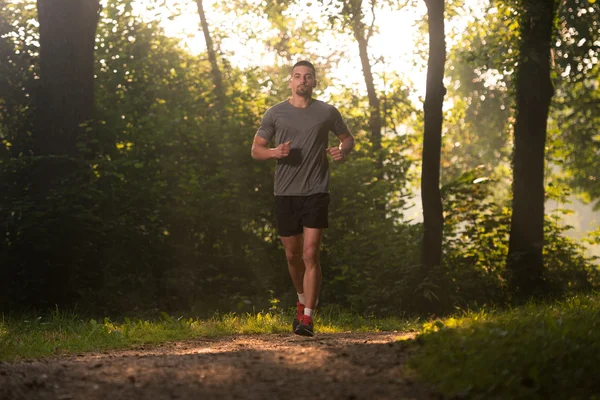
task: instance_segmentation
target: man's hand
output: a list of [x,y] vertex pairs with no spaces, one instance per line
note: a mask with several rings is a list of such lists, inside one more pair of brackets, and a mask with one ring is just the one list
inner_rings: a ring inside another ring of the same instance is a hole
[[274,150],[274,157],[278,159],[280,159],[284,158],[288,156],[290,152],[290,145],[291,141],[288,141],[277,146]]
[[338,161],[340,161],[344,159],[344,154],[339,147],[331,147],[325,149],[327,153],[329,153],[333,159],[333,160]]

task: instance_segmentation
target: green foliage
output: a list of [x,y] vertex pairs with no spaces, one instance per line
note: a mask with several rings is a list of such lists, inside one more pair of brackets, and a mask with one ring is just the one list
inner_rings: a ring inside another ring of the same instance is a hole
[[554,216],[547,217],[544,229],[546,244],[544,248],[544,259],[547,270],[547,280],[550,286],[549,290],[554,293],[567,292],[581,292],[588,291],[593,288],[597,288],[600,283],[600,271],[597,264],[598,257],[585,255],[587,250],[582,243],[568,237],[567,233],[572,227],[561,222],[561,213],[568,213],[568,210],[556,210]]
[[[97,120],[88,127],[95,132],[94,140],[80,143],[80,151],[92,155],[87,176],[73,175],[68,183],[48,200],[45,207],[33,209],[27,194],[27,177],[36,162],[23,151],[17,158],[8,153],[2,172],[7,191],[3,191],[3,247],[1,252],[3,281],[13,283],[1,293],[6,304],[44,307],[52,304],[57,298],[39,298],[38,289],[49,283],[70,290],[64,297],[90,308],[116,310],[159,307],[188,308],[193,305],[229,303],[232,294],[248,297],[260,291],[263,285],[275,287],[269,279],[256,279],[257,269],[269,267],[265,254],[274,244],[264,241],[264,227],[272,237],[271,217],[263,206],[270,197],[272,181],[268,176],[269,168],[255,163],[249,157],[250,143],[267,99],[254,79],[249,83],[255,87],[244,87],[240,72],[228,69],[228,77],[239,84],[229,89],[232,117],[227,126],[220,126],[211,107],[213,98],[208,64],[178,48],[174,40],[165,37],[156,24],[142,22],[114,0],[104,8],[97,39],[96,80]],[[37,260],[23,256],[31,245],[64,253],[68,280]],[[68,248],[59,243],[64,238],[43,236],[47,227],[60,224],[73,240]],[[27,139],[26,131],[15,125],[8,132],[19,140]],[[27,120],[28,116],[15,107],[8,116],[16,120]],[[36,65],[36,52],[27,52],[27,63]],[[31,147],[11,139],[11,148]]]
[[497,204],[491,195],[495,182],[484,175],[481,169],[465,173],[458,179],[442,187],[443,205],[445,210],[444,255],[448,283],[451,288],[451,299],[455,305],[494,303],[502,302],[505,294],[505,286],[503,276],[508,247],[510,220],[510,210],[505,206]]
[[488,176],[499,179],[507,174],[506,166],[510,164],[512,123],[511,112],[513,101],[511,94],[514,70],[517,28],[514,11],[503,3],[493,2],[486,8],[485,20],[481,21],[476,19],[469,23],[454,47],[449,51],[447,73],[449,78],[448,95],[454,105],[445,113],[442,158],[442,181],[447,183],[457,179],[463,172],[478,168],[485,169]]
[[592,69],[598,67],[594,59],[598,53],[598,47],[597,43],[600,38],[600,23],[598,17],[600,10],[600,5],[597,1],[573,0],[560,1],[558,9],[559,17],[556,34],[556,56],[554,60],[557,68],[557,73],[563,78],[556,82],[560,85],[563,80],[570,82],[579,82],[598,75]]
[[[323,272],[322,300],[325,304],[334,303],[352,307],[357,310],[387,314],[398,315],[414,308],[410,280],[406,278],[412,276],[417,272],[420,227],[411,225],[404,221],[403,210],[407,208],[413,161],[408,155],[413,145],[413,137],[398,134],[394,128],[409,120],[412,108],[404,104],[386,115],[389,134],[382,144],[383,173],[384,179],[379,179],[378,167],[368,136],[368,118],[363,111],[368,108],[368,100],[352,92],[332,99],[340,104],[339,109],[347,119],[350,131],[354,133],[356,142],[354,151],[347,162],[332,165],[330,217],[330,227],[325,233],[322,256]],[[388,97],[406,101],[407,93],[398,82]],[[383,216],[377,206],[380,201],[386,202],[387,216]]]
[[[217,108],[210,67],[204,55],[192,56],[165,35],[157,21],[136,18],[128,0],[108,0],[97,31],[95,69],[96,118],[85,126],[92,139],[79,141],[79,157],[63,161],[80,166],[40,205],[31,196],[31,179],[40,160],[31,156],[31,134],[35,111],[32,105],[38,72],[38,49],[34,2],[13,2],[0,12],[0,57],[8,62],[0,62],[0,303],[6,310],[52,308],[58,299],[40,293],[64,292],[63,302],[100,315],[164,311],[168,314],[187,311],[206,318],[217,309],[242,313],[268,308],[274,316],[282,306],[296,302],[282,248],[275,231],[272,209],[273,163],[258,163],[249,156],[252,140],[264,112],[289,94],[286,80],[291,52],[313,58],[306,35],[317,41],[320,34],[311,23],[298,27],[287,24],[299,4],[291,2],[263,4],[258,10],[241,7],[235,12],[258,12],[265,6],[274,31],[266,46],[279,55],[272,65],[235,69],[226,58],[220,58],[226,97],[223,111]],[[510,114],[511,41],[497,34],[506,29],[512,11],[501,7],[489,25],[473,23],[451,62],[453,108],[447,114],[444,160],[445,264],[424,278],[418,263],[422,228],[405,217],[420,155],[416,144],[422,129],[421,113],[410,103],[407,83],[392,74],[385,74],[386,88],[379,88],[384,125],[382,146],[383,176],[379,173],[368,135],[368,99],[357,90],[349,87],[328,98],[325,89],[329,85],[328,71],[337,58],[317,57],[321,85],[317,96],[338,106],[357,140],[356,150],[346,163],[332,163],[330,229],[326,230],[322,258],[324,276],[321,305],[342,305],[360,313],[397,315],[452,311],[454,306],[502,302],[506,297],[503,277],[509,219],[507,176]],[[580,289],[596,284],[591,260],[581,256],[582,248],[564,236],[567,228],[552,218],[547,225],[547,266],[553,287]],[[593,165],[593,103],[586,109],[574,100],[583,98],[590,81],[577,81],[563,110],[563,120],[580,125],[578,144],[558,145],[561,130],[555,128],[555,161],[585,153],[585,161]],[[277,323],[264,317],[255,329],[276,329]],[[58,274],[53,263],[38,254],[50,254],[66,272]],[[582,179],[595,171],[581,167],[573,171]],[[503,77],[493,86],[486,79],[497,72]],[[232,333],[232,318],[217,330]],[[133,333],[135,324],[124,326],[120,331]],[[386,216],[376,205],[386,203]],[[588,89],[590,103],[597,91]],[[499,52],[484,50],[491,45]]]
[[[454,104],[446,114],[442,173],[446,194],[444,205],[446,216],[445,245],[445,263],[450,271],[435,284],[439,293],[448,288],[453,303],[466,304],[505,301],[504,266],[508,242],[510,183],[508,179],[511,149],[513,84],[519,38],[519,20],[522,10],[518,1],[497,1],[490,4],[481,20],[476,19],[469,23],[450,53],[448,70],[451,80],[448,88]],[[578,77],[587,83],[578,84],[561,79],[555,79],[556,94],[549,125],[548,143],[547,196],[552,199],[557,195],[564,201],[564,184],[594,194],[596,169],[595,114],[593,66],[581,75],[581,67],[566,70],[571,58],[595,57],[593,52],[584,53],[576,44],[587,46],[596,39],[592,27],[597,4],[589,5],[585,2],[574,1],[560,6],[558,39],[554,62],[563,77]],[[553,292],[560,292],[569,288],[586,288],[597,283],[594,257],[582,257],[585,250],[577,241],[568,238],[569,228],[556,216],[546,218],[545,230],[546,244],[544,253],[548,282]],[[582,15],[585,21],[577,21],[576,15]],[[476,170],[474,174],[465,171]]]
[[[155,22],[139,20],[125,3],[114,0],[104,7],[96,42],[96,91],[97,119],[88,127],[95,133],[93,142],[81,142],[80,151],[92,159],[91,176],[73,176],[73,184],[57,192],[48,207],[31,214],[29,202],[16,201],[16,193],[5,198],[8,237],[23,238],[24,223],[44,239],[36,245],[54,249],[61,239],[44,237],[45,224],[63,223],[82,242],[63,250],[68,257],[69,282],[55,276],[56,285],[74,290],[67,296],[81,307],[102,312],[122,312],[147,309],[194,310],[201,314],[215,308],[247,310],[267,304],[264,294],[271,290],[289,300],[292,293],[281,246],[275,233],[271,211],[273,165],[249,159],[251,140],[265,110],[286,95],[288,89],[281,84],[289,66],[238,71],[223,61],[227,97],[225,126],[215,116],[209,64],[180,50],[173,39],[166,38]],[[366,257],[347,252],[343,229],[351,230],[351,242],[360,242],[363,248],[380,247],[380,257],[369,260],[366,271],[369,276],[380,276],[378,264],[389,265],[386,274],[395,275],[398,232],[412,232],[407,239],[407,252],[414,241],[416,230],[396,224],[407,195],[406,186],[410,160],[403,155],[406,138],[393,137],[386,144],[386,181],[377,182],[370,148],[364,144],[351,161],[334,170],[333,217],[337,229],[327,239],[324,257],[330,252],[337,258],[330,270],[333,276],[345,281],[344,264],[349,263],[355,271]],[[13,266],[2,271],[8,282],[19,283],[3,293],[13,306],[20,304],[46,307],[54,298],[36,298],[35,284],[44,286],[44,279],[28,280],[34,270],[19,259],[30,240],[5,242],[2,264]],[[364,98],[350,95],[338,100],[360,142],[365,142]],[[25,157],[17,168],[5,169],[6,182],[11,182],[12,193],[21,192],[32,161]],[[361,292],[371,284],[370,277],[347,293],[335,285],[327,291],[336,302],[354,298],[357,306],[366,307]],[[391,207],[388,221],[380,219],[374,208],[377,198],[385,198]],[[387,108],[388,123],[399,124],[410,112]],[[390,99],[406,99],[406,89],[396,83],[397,92],[389,93]],[[36,65],[36,52],[31,51],[27,63]],[[48,219],[57,206],[64,212]],[[354,104],[344,105],[347,98],[359,100]],[[15,119],[27,119],[15,111]],[[361,193],[368,187],[370,196]],[[53,276],[51,268],[44,276]]]
[[[450,51],[447,70],[451,79],[448,89],[455,105],[447,113],[445,123],[447,131],[444,142],[444,183],[453,180],[463,171],[482,165],[490,171],[494,171],[494,178],[502,176],[507,171],[501,165],[508,165],[511,148],[510,138],[513,121],[511,117],[513,82],[519,42],[519,18],[523,11],[519,1],[492,1],[482,19],[471,22],[460,36],[456,46]],[[597,129],[599,111],[597,45],[600,35],[598,25],[599,2],[568,0],[559,3],[552,57],[554,93],[550,114],[547,159],[563,171],[572,188],[576,189],[591,201],[600,196],[597,173],[600,169],[595,151],[598,146]]]
[[488,311],[468,312],[459,316],[424,324],[422,333],[418,338],[420,349],[411,363],[423,379],[432,384],[445,396],[475,399],[541,399],[554,398],[587,399],[595,398],[600,387],[594,373],[600,354],[600,338],[597,327],[600,310],[600,295],[579,295],[551,304],[533,304],[507,311]]
[[[573,188],[584,193],[588,200],[597,200],[600,196],[600,189],[598,171],[600,167],[598,163],[597,149],[600,144],[600,137],[597,130],[600,106],[600,91],[598,85],[598,78],[600,74],[599,64],[589,67],[588,75],[578,79],[574,78],[570,81],[558,83],[556,89],[557,94],[553,104],[555,109],[554,118],[550,122],[550,126],[553,130],[553,134],[549,139],[552,144],[550,156],[553,164],[559,166],[565,171],[564,175]],[[596,203],[596,210],[600,208],[600,203]],[[565,76],[569,75],[566,71],[561,75]]]
[[[486,304],[502,304],[507,301],[506,274],[505,263],[508,252],[508,246],[511,212],[507,201],[496,201],[492,195],[497,189],[498,183],[482,174],[485,170],[481,169],[465,173],[457,180],[442,187],[443,203],[445,212],[444,253],[444,267],[434,282],[438,287],[438,296],[447,299],[446,310],[453,306],[474,307]],[[599,285],[598,270],[595,257],[585,255],[585,248],[575,240],[568,237],[567,233],[571,227],[562,223],[560,211],[556,211],[555,215],[546,217],[544,231],[546,244],[544,248],[544,261],[547,280],[550,292],[556,295],[564,292],[588,290]]]

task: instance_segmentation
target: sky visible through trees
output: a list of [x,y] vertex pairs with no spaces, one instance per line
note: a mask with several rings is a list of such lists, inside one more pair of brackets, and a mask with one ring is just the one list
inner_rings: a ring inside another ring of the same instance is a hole
[[[374,59],[383,58],[373,66],[376,73],[396,71],[406,77],[412,82],[411,87],[414,92],[413,99],[417,105],[419,96],[425,96],[425,61],[418,58],[416,45],[418,32],[417,23],[426,13],[426,8],[423,2],[417,2],[414,7],[408,7],[400,11],[384,8],[385,12],[378,12],[375,21],[379,30],[370,43],[370,48]],[[241,24],[240,19],[247,23],[254,25],[256,31],[268,32],[270,27],[265,18],[259,18],[254,15],[243,17],[237,16],[218,10],[215,0],[205,1],[206,14],[212,26],[227,30],[226,35],[222,42],[222,50],[229,53],[228,60],[242,68],[251,65],[271,64],[273,60],[273,54],[269,54],[261,40],[244,41],[244,34],[231,27]],[[161,23],[168,35],[181,38],[183,47],[196,54],[206,50],[202,33],[199,29],[198,17],[194,12],[195,3],[178,0],[167,0],[165,6],[157,10],[148,11],[147,2],[139,1],[134,3],[134,11],[143,17],[161,13]],[[335,85],[323,89],[327,92],[334,91],[341,85],[358,87],[361,91],[366,92],[357,49],[345,35],[329,33],[316,50],[325,55],[343,46],[345,56],[339,62],[332,72],[337,81]],[[481,4],[476,0],[466,0],[471,11],[468,15],[458,16],[448,23],[448,29],[458,34],[467,22],[482,12]],[[323,12],[316,0],[308,9],[308,14],[313,18],[317,18]],[[297,23],[301,24],[307,6],[300,11],[289,10],[289,14],[297,17]],[[259,0],[251,0],[250,4],[260,4]],[[179,11],[182,3],[187,3],[183,9],[183,13]],[[366,15],[368,23],[373,20],[372,16]],[[327,25],[327,20],[323,16],[322,23]],[[449,44],[454,43],[450,37]]]

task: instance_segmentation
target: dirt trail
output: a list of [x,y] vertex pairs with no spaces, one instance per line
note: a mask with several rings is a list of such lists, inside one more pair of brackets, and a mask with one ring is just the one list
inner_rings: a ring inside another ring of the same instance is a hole
[[216,339],[204,339],[153,346],[140,347],[133,350],[93,353],[16,363],[0,363],[0,400],[34,400],[38,399],[77,400],[107,399],[112,400],[207,399],[433,399],[438,397],[415,383],[408,375],[405,364],[408,358],[406,346],[396,341],[400,333],[372,333],[319,334],[314,338],[306,338],[293,335],[271,335],[239,336]]

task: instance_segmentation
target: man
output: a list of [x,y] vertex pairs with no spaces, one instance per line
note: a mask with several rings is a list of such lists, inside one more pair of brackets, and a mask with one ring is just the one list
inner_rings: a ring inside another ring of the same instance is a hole
[[[309,61],[299,61],[293,66],[289,84],[292,97],[268,109],[254,138],[251,153],[253,158],[258,160],[277,159],[274,185],[275,211],[278,233],[284,247],[290,275],[298,295],[297,313],[292,325],[294,333],[310,337],[314,335],[313,318],[314,310],[317,305],[321,282],[320,247],[324,228],[328,228],[329,182],[329,164],[327,154],[335,161],[341,161],[350,154],[355,142],[337,108],[312,98],[313,90],[317,84],[315,67]],[[340,141],[340,146],[327,148],[329,131],[334,133]],[[272,138],[277,146],[269,149],[268,144]]]

